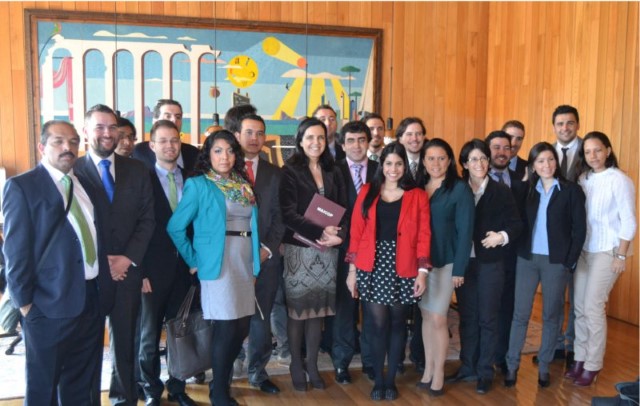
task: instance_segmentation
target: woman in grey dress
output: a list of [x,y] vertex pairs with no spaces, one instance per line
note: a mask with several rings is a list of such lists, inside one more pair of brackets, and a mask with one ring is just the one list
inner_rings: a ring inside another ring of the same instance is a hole
[[[288,159],[284,167],[280,189],[280,198],[283,222],[287,227],[283,240],[284,246],[284,276],[286,300],[288,311],[288,337],[291,355],[290,371],[294,389],[303,391],[307,389],[305,370],[313,387],[322,390],[325,386],[317,368],[317,362],[323,318],[335,314],[336,273],[338,252],[336,248],[342,241],[345,231],[339,226],[320,227],[303,217],[314,195],[318,193],[344,207],[346,206],[346,195],[343,178],[340,171],[334,168],[333,159],[327,147],[325,125],[317,119],[310,118],[303,121],[298,128],[296,139],[296,150],[293,156]],[[327,248],[323,251],[312,248],[294,238],[294,232]],[[306,339],[306,368],[302,358],[302,337]],[[344,217],[340,225],[345,221]]]
[[[167,227],[168,232],[180,253],[191,269],[192,273],[197,272],[201,285],[201,298],[204,318],[215,321],[212,342],[212,366],[214,378],[210,384],[210,400],[215,406],[238,404],[230,395],[229,377],[235,360],[248,333],[250,319],[255,311],[254,279],[260,270],[259,257],[259,243],[257,229],[257,209],[254,195],[244,169],[244,161],[241,147],[230,132],[222,130],[211,134],[204,143],[195,168],[196,176],[186,180],[182,198]],[[187,229],[193,226],[193,239],[188,238]]]

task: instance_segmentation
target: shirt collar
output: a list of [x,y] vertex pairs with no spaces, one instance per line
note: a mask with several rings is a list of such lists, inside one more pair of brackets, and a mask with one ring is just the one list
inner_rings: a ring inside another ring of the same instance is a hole
[[[536,186],[536,190],[541,194],[545,194],[544,188],[542,183],[542,179],[538,179]],[[554,188],[555,187],[557,187],[560,192],[561,188],[561,187],[559,182],[557,178],[554,178],[552,185],[552,186],[549,190],[550,193]]]
[[105,159],[110,161],[112,166],[113,165],[115,160],[113,151],[108,157],[104,158],[100,157],[93,152],[93,150],[89,150],[88,153],[93,163],[97,166],[99,165],[100,161],[104,160]]
[[43,166],[47,171],[50,175],[54,181],[59,182],[65,175],[69,175],[72,179],[74,176],[72,167],[69,172],[66,174],[52,166],[46,159],[42,159],[41,162]]
[[357,162],[350,160],[347,156],[346,160],[349,168],[351,168],[353,164],[358,164],[362,165],[363,168],[366,167],[368,159],[366,156],[362,161],[358,162]]

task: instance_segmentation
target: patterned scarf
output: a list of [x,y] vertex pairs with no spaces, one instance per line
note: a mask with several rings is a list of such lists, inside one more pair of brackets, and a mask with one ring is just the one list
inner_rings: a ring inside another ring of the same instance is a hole
[[255,205],[255,195],[249,183],[234,171],[231,171],[229,178],[225,178],[218,174],[215,170],[211,169],[209,173],[205,176],[211,181],[214,182],[217,187],[222,191],[226,199],[234,202],[239,203],[243,206]]

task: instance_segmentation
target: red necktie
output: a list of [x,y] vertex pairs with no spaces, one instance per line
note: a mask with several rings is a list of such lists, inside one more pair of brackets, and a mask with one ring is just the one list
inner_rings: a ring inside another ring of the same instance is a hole
[[245,162],[247,174],[250,182],[252,186],[255,184],[255,178],[253,168],[253,162],[249,160],[248,160]]

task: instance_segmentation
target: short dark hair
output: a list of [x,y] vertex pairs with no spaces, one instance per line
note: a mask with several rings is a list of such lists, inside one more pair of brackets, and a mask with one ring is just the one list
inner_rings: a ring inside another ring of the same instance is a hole
[[159,99],[153,110],[153,118],[157,120],[160,116],[160,110],[162,106],[167,105],[174,105],[179,107],[182,114],[183,110],[183,109],[181,105],[178,101],[171,99]]
[[105,113],[112,114],[116,120],[116,122],[118,117],[116,114],[113,109],[112,110],[109,106],[102,104],[97,104],[93,106],[85,113],[84,120],[85,118],[85,123],[89,120],[90,120],[93,114],[97,112],[101,113]]
[[312,114],[312,117],[316,117],[315,116],[319,110],[326,109],[331,110],[334,114],[334,116],[338,117],[336,112],[332,106],[328,104],[322,104],[315,108],[315,109]]
[[132,131],[134,138],[137,136],[137,131],[135,127],[131,121],[126,118],[119,116],[117,118],[117,127],[129,127]]
[[342,126],[340,132],[340,136],[339,143],[344,145],[346,134],[349,133],[366,133],[367,141],[370,142],[372,138],[370,130],[366,124],[360,121],[351,121]]
[[508,133],[502,130],[496,130],[498,131],[493,131],[487,135],[485,139],[485,143],[489,146],[492,140],[496,139],[497,138],[503,138],[509,141],[509,144],[511,144],[511,138]]
[[150,130],[150,137],[151,141],[155,141],[155,137],[156,131],[160,128],[168,128],[176,130],[177,134],[178,132],[178,137],[180,132],[175,124],[171,121],[162,119],[163,120],[158,120],[154,122]]
[[205,175],[212,170],[210,151],[216,140],[221,139],[229,143],[235,156],[235,161],[233,169],[235,171],[246,180],[249,181],[245,171],[245,165],[244,154],[239,143],[234,135],[227,130],[223,129],[214,132],[207,137],[200,150],[194,170],[194,173],[198,175]]
[[327,129],[324,123],[315,117],[311,117],[303,119],[298,127],[295,140],[295,152],[287,159],[286,164],[293,166],[305,166],[309,164],[309,160],[301,146],[301,142],[306,131],[310,128],[316,126],[322,127],[324,131],[326,144],[323,152],[320,157],[319,162],[322,169],[326,171],[330,171],[333,170],[334,164],[334,160],[329,150],[327,139]]
[[578,111],[575,107],[568,105],[559,105],[554,111],[552,117],[552,124],[555,124],[555,119],[557,115],[564,114],[573,114],[578,124],[580,123]]
[[517,120],[510,120],[506,122],[502,126],[501,130],[504,131],[509,128],[517,128],[525,132],[525,127],[523,123]]
[[383,123],[384,125],[384,120],[382,116],[380,114],[374,113],[367,113],[366,115],[361,118],[361,121],[366,124],[367,122],[368,121],[372,119],[380,119]]
[[238,132],[240,131],[241,121],[244,116],[251,114],[257,114],[257,110],[256,107],[250,104],[242,104],[231,107],[225,114],[224,121],[224,128],[232,133]]
[[79,135],[73,124],[63,120],[50,120],[45,122],[41,129],[40,138],[40,142],[42,145],[46,145],[47,141],[51,134],[50,132],[50,128],[55,125],[66,125],[71,128],[74,134],[79,138]]
[[260,116],[254,113],[250,113],[243,116],[241,118],[239,122],[238,131],[236,132],[241,132],[242,127],[242,123],[246,120],[252,120],[261,122],[266,132],[266,124],[263,118]]
[[416,123],[420,125],[424,136],[426,137],[427,131],[426,133],[426,128],[423,122],[420,118],[416,117],[405,117],[400,123],[396,130],[396,139],[399,140],[403,137],[402,136],[407,129],[409,125]]
[[476,149],[480,150],[487,158],[490,161],[491,154],[488,145],[482,139],[475,138],[463,144],[461,151],[459,155],[459,163],[462,167],[462,176],[464,180],[469,180],[469,173],[468,169],[464,168],[464,164],[468,162],[470,153]]
[[596,139],[600,141],[606,148],[610,148],[611,152],[605,161],[605,167],[608,168],[612,167],[617,168],[619,167],[617,158],[613,150],[612,145],[607,135],[601,132],[596,131],[592,131],[585,135],[583,139],[582,144],[578,152],[580,158],[582,163],[582,171],[586,172],[591,169],[588,165],[585,158],[584,153],[584,149],[585,141],[592,139]]

